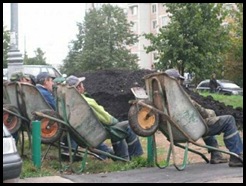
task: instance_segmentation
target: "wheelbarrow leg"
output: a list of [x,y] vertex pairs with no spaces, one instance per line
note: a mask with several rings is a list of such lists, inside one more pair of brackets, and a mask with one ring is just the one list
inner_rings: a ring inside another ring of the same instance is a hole
[[[199,152],[192,149],[188,148],[188,151],[192,152],[201,156],[206,162],[207,163],[209,163],[209,161],[205,155]],[[187,147],[185,147],[178,143],[175,143],[175,145],[181,148],[185,149]]]
[[162,166],[158,163],[157,146],[156,145],[155,134],[153,134],[153,142],[152,147],[153,145],[153,150],[155,158],[155,163],[158,168],[163,169],[167,167],[168,166],[169,166],[170,154],[171,150],[170,152],[170,146],[169,148],[167,157],[166,161],[165,161],[163,166]]
[[170,139],[170,149],[172,152],[173,159],[173,163],[176,169],[180,171],[184,170],[186,166],[187,160],[188,147],[188,143],[187,142],[184,154],[183,164],[180,166],[179,167],[176,163],[176,155],[174,145],[174,140],[173,138],[171,125],[168,121],[167,124],[167,126]]
[[52,145],[53,144],[49,144],[47,150],[46,150],[42,159],[41,162],[43,162],[47,155]]
[[87,159],[88,151],[88,147],[86,147],[85,150],[84,154],[82,158],[81,165],[79,168],[80,169],[76,169],[73,165],[71,165],[71,169],[73,172],[78,174],[79,173],[83,172],[85,168]]
[[180,171],[185,169],[183,168],[185,168],[187,164],[188,154],[188,148],[189,144],[187,141],[186,144],[184,148],[185,149],[184,153],[183,162],[181,166],[177,166],[176,164],[174,165],[176,168],[177,169]]
[[[76,173],[81,173],[85,168],[87,159],[88,149],[87,150],[88,146],[86,149],[83,156],[82,157],[81,165],[78,170],[73,164],[74,163],[74,159],[78,151],[78,145],[74,151],[73,150],[71,144],[71,140],[69,132],[66,132],[68,146],[69,156],[69,164],[67,165],[62,166],[64,165],[62,165],[61,154],[61,145],[59,145],[59,156],[60,168],[60,172],[64,172],[62,171],[69,169],[73,172]],[[59,142],[61,142],[60,139]]]

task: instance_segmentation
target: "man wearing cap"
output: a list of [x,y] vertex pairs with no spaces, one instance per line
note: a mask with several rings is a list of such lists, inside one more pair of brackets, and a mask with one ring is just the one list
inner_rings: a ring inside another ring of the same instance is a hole
[[43,96],[50,106],[55,110],[56,110],[56,103],[55,98],[52,93],[53,89],[53,84],[54,86],[53,78],[55,77],[51,76],[48,72],[42,72],[37,75],[36,82],[37,83],[36,86],[39,91]]
[[[119,121],[105,110],[103,106],[99,105],[95,100],[90,97],[86,96],[85,89],[82,82],[83,81],[85,80],[85,77],[81,77],[79,78],[75,76],[71,75],[66,80],[67,85],[75,87],[81,95],[88,103],[98,118],[101,123],[108,125],[112,125],[118,123]],[[119,156],[128,160],[132,158],[137,156],[141,156],[143,153],[142,147],[138,137],[131,129],[128,124],[126,129],[127,135],[127,136],[124,140],[118,141],[113,141],[111,138],[111,142],[116,156]]]
[[13,82],[25,82],[35,85],[35,80],[31,78],[35,78],[34,77],[28,74],[24,74],[23,72],[19,71],[16,72],[12,73],[11,78],[10,76],[10,81]]
[[[191,100],[193,104],[197,109],[206,122],[206,123],[208,127],[208,133],[203,138],[204,141],[206,145],[211,146],[218,148],[218,143],[215,137],[215,135],[220,135],[218,134],[224,133],[224,141],[225,145],[229,151],[235,153],[239,155],[242,160],[243,158],[243,144],[237,129],[235,118],[231,115],[216,116],[215,112],[213,110],[204,108],[193,100]],[[223,158],[221,152],[209,150],[210,154],[211,152],[211,156],[210,163],[213,164],[222,163],[226,163],[227,159]],[[184,79],[184,77],[180,75],[178,71],[175,69],[169,69],[165,71],[166,74],[177,79],[181,83]],[[229,166],[232,167],[243,167],[243,163],[236,157],[231,155],[229,161]]]

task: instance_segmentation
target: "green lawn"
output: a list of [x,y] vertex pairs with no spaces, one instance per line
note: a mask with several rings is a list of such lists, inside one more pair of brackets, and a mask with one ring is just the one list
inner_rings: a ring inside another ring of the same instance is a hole
[[209,95],[213,97],[213,99],[217,100],[217,101],[225,103],[225,105],[230,105],[234,108],[240,107],[243,108],[243,96],[237,95],[223,95],[214,93],[204,92],[199,92],[199,94],[205,97],[209,96]]

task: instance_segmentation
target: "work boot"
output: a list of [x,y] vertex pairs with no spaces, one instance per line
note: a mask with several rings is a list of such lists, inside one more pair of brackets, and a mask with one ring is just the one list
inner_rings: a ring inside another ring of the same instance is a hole
[[217,164],[222,163],[226,163],[229,161],[224,157],[223,157],[222,153],[218,151],[212,151],[211,154],[210,164]]
[[239,158],[232,155],[230,155],[229,163],[229,167],[243,167],[243,153],[241,153],[239,154],[240,160]]

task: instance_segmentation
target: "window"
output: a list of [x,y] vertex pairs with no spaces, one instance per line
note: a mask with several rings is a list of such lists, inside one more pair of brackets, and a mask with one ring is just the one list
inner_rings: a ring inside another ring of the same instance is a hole
[[159,61],[157,60],[158,54],[157,52],[156,52],[155,51],[152,55],[152,60],[155,62]]
[[222,25],[225,29],[228,28],[229,24],[228,22],[223,22]]
[[152,22],[152,27],[154,30],[157,26],[157,22],[158,21],[154,20]]
[[200,85],[201,87],[205,87],[209,88],[209,82],[206,82]]
[[156,13],[156,4],[153,4],[151,7],[151,11],[152,13]]
[[137,10],[138,12],[137,6],[132,6],[134,7],[130,7],[131,15],[137,15]]
[[233,3],[226,3],[224,6],[226,10],[232,10],[233,8]]
[[166,26],[168,23],[168,17],[167,16],[163,16],[162,19],[162,26]]
[[138,23],[137,22],[133,22],[132,29],[133,32],[137,32],[138,30]]
[[137,42],[139,41],[135,42],[133,46],[136,46],[134,47],[138,46],[139,42]]

